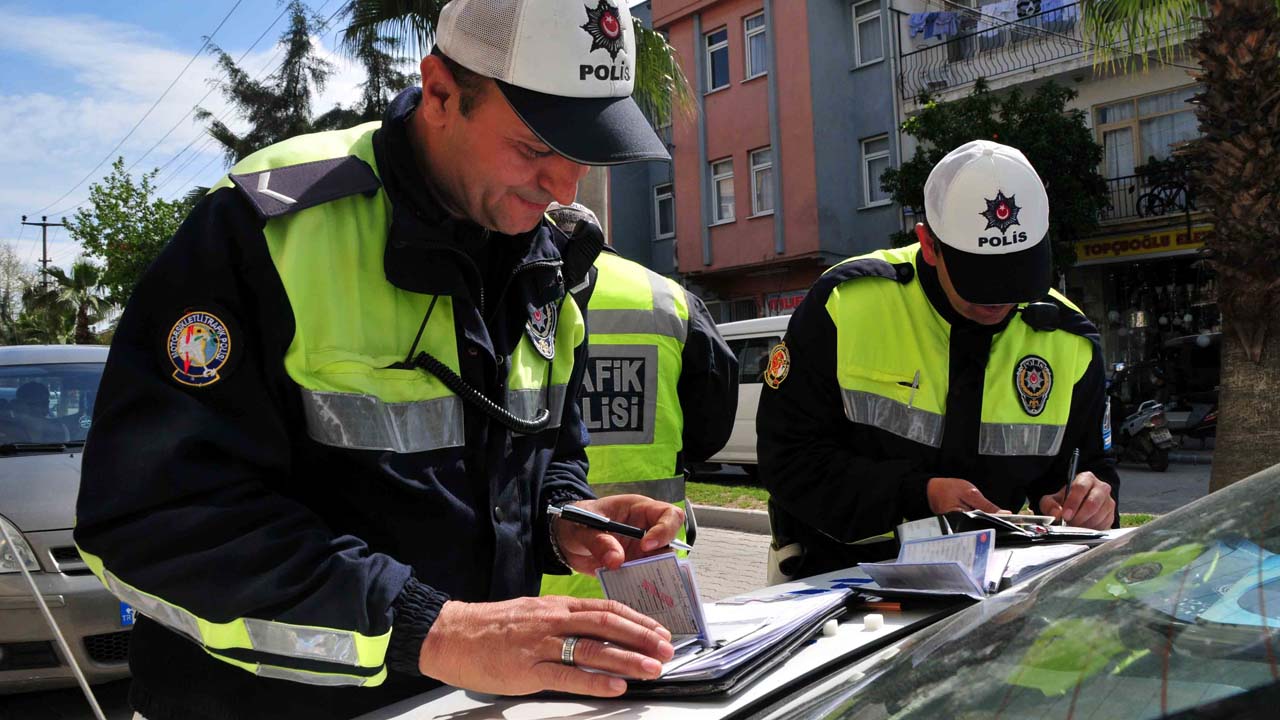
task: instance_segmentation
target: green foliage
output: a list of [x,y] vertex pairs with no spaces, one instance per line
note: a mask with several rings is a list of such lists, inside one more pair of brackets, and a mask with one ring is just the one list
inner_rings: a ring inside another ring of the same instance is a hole
[[0,344],[6,345],[18,344],[17,329],[17,321],[22,308],[22,296],[24,291],[35,283],[35,273],[22,262],[14,248],[8,243],[0,244]]
[[86,254],[102,263],[101,281],[111,302],[124,305],[143,273],[176,231],[191,206],[187,200],[169,201],[158,196],[154,184],[157,171],[143,174],[136,182],[124,169],[123,157],[113,163],[111,173],[101,181],[90,186],[89,202],[65,222],[70,236],[80,244]]
[[360,44],[351,51],[364,68],[366,79],[361,85],[361,99],[348,107],[338,106],[316,118],[313,124],[315,130],[341,129],[381,118],[388,105],[397,92],[420,83],[420,76],[415,73],[405,73],[401,69],[408,59],[399,53],[401,41],[393,37],[367,33],[359,36]]
[[224,51],[212,45],[226,79],[222,84],[222,93],[247,121],[250,129],[242,134],[237,133],[207,110],[200,108],[196,114],[197,121],[209,121],[208,133],[220,143],[229,164],[233,164],[254,151],[285,139],[312,131],[311,99],[320,92],[333,71],[333,65],[317,55],[311,37],[322,29],[322,21],[310,14],[300,0],[292,0],[289,5],[290,25],[280,38],[286,50],[284,59],[279,69],[264,81],[255,80]]
[[[1051,82],[1041,86],[1028,96],[1018,88],[998,96],[979,80],[970,96],[948,103],[936,103],[924,98],[924,110],[903,122],[902,130],[920,142],[913,157],[898,168],[889,168],[881,177],[882,188],[892,194],[893,200],[923,216],[924,185],[930,171],[947,152],[971,140],[985,139],[1016,147],[1026,155],[1046,185],[1050,206],[1050,237],[1054,249],[1055,267],[1061,272],[1075,261],[1072,243],[1096,229],[1100,212],[1108,205],[1106,180],[1098,173],[1103,151],[1087,127],[1084,111],[1066,108],[1076,92]],[[914,242],[914,237],[894,238],[902,244]]]
[[74,317],[74,343],[79,344],[96,344],[97,340],[91,326],[101,320],[111,304],[104,296],[101,284],[102,269],[90,262],[82,259],[73,263],[70,274],[57,266],[49,268],[45,273],[56,283],[50,288],[51,300],[56,306],[69,310]]

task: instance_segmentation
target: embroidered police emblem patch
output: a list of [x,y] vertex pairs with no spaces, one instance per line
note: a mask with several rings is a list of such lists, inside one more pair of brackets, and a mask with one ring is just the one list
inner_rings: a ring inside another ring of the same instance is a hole
[[763,380],[770,388],[777,389],[786,378],[790,368],[790,359],[789,350],[784,341],[776,345],[771,349],[767,366],[763,374]]
[[533,345],[540,355],[551,361],[555,355],[555,336],[558,314],[558,306],[553,302],[542,307],[533,309],[526,324],[527,334]]
[[182,384],[195,387],[202,387],[214,384],[223,377],[218,373],[231,357],[231,336],[226,325],[219,317],[203,310],[185,313],[175,324],[168,335],[167,348],[168,357],[174,368],[173,379]]
[[596,9],[585,6],[589,21],[580,27],[592,36],[592,43],[589,53],[599,49],[605,49],[610,55],[612,60],[616,60],[618,54],[623,48],[623,29],[617,7],[603,0],[599,0]]
[[1028,355],[1019,362],[1015,370],[1014,377],[1015,388],[1019,396],[1025,412],[1031,416],[1039,416],[1044,410],[1052,388],[1053,380],[1051,367],[1043,358],[1033,355]]
[[1002,191],[998,191],[995,199],[991,200],[984,199],[988,208],[980,214],[988,221],[985,229],[996,228],[1002,233],[1006,232],[1008,228],[1019,223],[1018,215],[1021,209],[1015,202],[1015,196],[1005,197]]

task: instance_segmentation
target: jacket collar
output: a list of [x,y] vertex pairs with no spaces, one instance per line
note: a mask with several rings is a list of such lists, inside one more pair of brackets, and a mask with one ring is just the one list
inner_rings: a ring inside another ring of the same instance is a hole
[[[384,270],[388,281],[398,288],[422,294],[445,294],[472,298],[474,290],[480,288],[483,276],[467,252],[467,244],[488,236],[489,242],[512,251],[504,254],[509,259],[512,278],[526,269],[539,276],[539,282],[525,283],[526,304],[539,307],[564,295],[563,283],[554,283],[561,257],[550,223],[544,218],[532,231],[516,236],[499,235],[468,220],[453,217],[440,205],[413,159],[413,151],[408,134],[408,119],[421,100],[421,88],[403,90],[390,103],[383,119],[383,125],[374,135],[375,158],[384,187],[392,206],[392,219],[384,255]],[[504,288],[492,288],[493,297]],[[523,254],[515,251],[516,245],[524,248]],[[514,285],[509,291],[520,292]]]

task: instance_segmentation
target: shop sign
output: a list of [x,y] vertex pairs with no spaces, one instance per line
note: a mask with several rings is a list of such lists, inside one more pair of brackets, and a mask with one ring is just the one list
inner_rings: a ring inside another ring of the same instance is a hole
[[1134,257],[1174,253],[1181,254],[1197,250],[1203,246],[1206,236],[1212,229],[1212,225],[1202,225],[1193,228],[1189,239],[1185,228],[1177,229],[1172,228],[1158,231],[1100,238],[1078,242],[1074,245],[1078,264],[1091,264],[1111,262]]
[[807,290],[767,294],[765,300],[765,316],[790,315],[799,305],[806,295]]

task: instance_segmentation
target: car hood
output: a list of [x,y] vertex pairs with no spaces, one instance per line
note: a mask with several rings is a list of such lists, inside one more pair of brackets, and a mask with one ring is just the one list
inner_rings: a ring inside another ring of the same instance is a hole
[[75,508],[80,474],[81,452],[16,455],[0,457],[0,512],[23,532],[34,532],[72,528],[74,524]]

